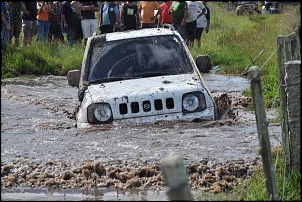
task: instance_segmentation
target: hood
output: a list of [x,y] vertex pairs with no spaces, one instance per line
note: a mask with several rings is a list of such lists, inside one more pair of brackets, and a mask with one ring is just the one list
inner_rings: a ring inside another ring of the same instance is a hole
[[111,82],[94,85],[89,86],[87,92],[93,103],[98,102],[107,102],[108,100],[121,98],[122,97],[134,97],[137,95],[142,95],[144,94],[150,96],[164,92],[170,94],[177,93],[180,88],[182,92],[186,91],[190,92],[203,89],[204,84],[202,84],[203,80],[200,80],[197,75],[193,74],[184,74],[182,75],[174,75],[154,77],[135,79],[120,81]]

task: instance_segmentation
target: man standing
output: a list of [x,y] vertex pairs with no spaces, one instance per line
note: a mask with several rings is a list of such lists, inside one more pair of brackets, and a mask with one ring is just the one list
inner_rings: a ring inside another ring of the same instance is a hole
[[36,19],[37,21],[37,3],[35,2],[24,2],[26,9],[25,13],[24,11],[23,14],[22,19],[23,19],[22,23],[23,33],[24,35],[23,40],[23,44],[24,46],[31,45],[32,37],[34,36],[36,28],[37,28]]
[[[155,22],[156,17],[161,13],[161,9],[159,3],[156,1],[140,1],[138,8],[138,11],[141,16],[142,22],[142,29],[147,28],[152,28],[156,27]],[[157,12],[155,16],[154,15],[156,9],[157,11]]]
[[75,42],[75,36],[77,28],[78,22],[78,15],[74,7],[71,3],[71,1],[65,1],[62,3],[61,10],[61,25],[63,28],[65,34],[66,32],[66,36],[68,44],[72,46]]
[[[200,40],[204,29],[207,34],[209,32],[210,20],[210,10],[207,5],[207,1],[202,1],[202,4],[205,6],[206,10],[205,14],[198,18],[197,21],[196,37],[198,48],[201,45]],[[198,13],[202,12],[201,11],[199,8]]]
[[110,2],[106,1],[101,7],[100,12],[100,26],[101,34],[114,32],[116,27],[120,25],[120,17],[119,6],[114,2]]
[[8,9],[8,3],[6,2],[1,1],[1,19],[2,23],[1,36],[1,44],[2,50],[6,50],[8,42],[9,42],[9,31],[11,30],[10,23],[10,17]]
[[62,31],[61,22],[60,11],[60,7],[62,3],[62,1],[58,1],[52,2],[53,1],[49,2],[48,1],[50,8],[49,19],[50,27],[48,37],[48,39],[50,43],[52,42],[56,43],[59,42],[64,43],[64,37]]
[[21,11],[24,12],[26,11],[26,8],[23,2],[15,2],[13,1],[9,3],[9,7],[10,19],[11,19],[10,23],[11,29],[9,33],[9,39],[10,43],[12,43],[12,39],[14,36],[14,44],[15,46],[19,46],[19,38],[21,33],[22,27],[22,15]]
[[138,7],[137,5],[132,2],[134,1],[128,1],[128,3],[124,3],[122,6],[121,11],[121,26],[124,26],[124,30],[134,30],[139,28],[139,18]]
[[156,27],[161,27],[162,24],[172,24],[172,16],[170,12],[169,11],[172,4],[172,1],[165,1],[160,5],[161,9],[161,12],[159,16],[158,22],[158,26]]
[[[185,28],[186,26],[187,44],[189,46],[193,46],[195,38],[196,38],[197,19],[203,15],[206,11],[206,9],[204,5],[201,2],[197,1],[187,1],[188,9],[188,14],[186,19],[186,23]],[[202,10],[200,11],[202,12],[198,13],[198,9]]]
[[178,31],[184,40],[186,40],[185,19],[186,21],[188,10],[187,4],[186,2],[178,1],[173,1],[171,6],[170,8],[170,12],[172,15],[172,24],[174,28]]
[[81,11],[82,18],[81,23],[82,28],[83,32],[83,37],[85,41],[85,45],[86,45],[88,38],[88,37],[93,36],[94,32],[96,35],[98,32],[98,26],[97,21],[95,16],[95,12],[98,12],[100,8],[97,2],[92,1],[86,2],[84,2],[80,1],[79,4]]

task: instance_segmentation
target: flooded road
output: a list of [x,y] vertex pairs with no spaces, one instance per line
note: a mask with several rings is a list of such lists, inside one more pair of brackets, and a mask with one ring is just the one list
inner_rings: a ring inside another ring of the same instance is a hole
[[[207,125],[196,123],[177,122],[173,123],[156,123],[149,125],[112,125],[94,129],[76,129],[75,124],[75,114],[79,103],[77,99],[77,88],[69,87],[66,77],[47,76],[35,78],[2,79],[1,90],[1,179],[4,171],[3,165],[14,164],[14,168],[9,168],[13,170],[28,165],[34,165],[38,166],[47,164],[62,166],[54,172],[56,176],[60,172],[64,172],[62,164],[69,169],[83,166],[88,162],[92,164],[100,162],[107,168],[111,166],[153,167],[158,166],[163,158],[173,154],[180,155],[186,165],[200,162],[205,159],[209,162],[216,163],[226,163],[232,161],[247,161],[259,156],[257,152],[259,144],[254,112],[248,112],[243,106],[234,104],[233,109],[237,119],[233,120],[227,118],[215,123]],[[76,193],[71,191],[62,194],[63,190],[44,200],[134,200],[167,200],[164,191],[157,192],[151,190],[132,195],[127,192],[120,194],[115,190],[106,189],[102,192],[100,187],[102,197],[100,198],[93,192],[88,194],[91,198],[86,199],[82,191]],[[214,97],[222,93],[227,93],[233,103],[241,102],[243,90],[251,86],[245,78],[226,76],[210,73],[203,76],[204,80]],[[14,191],[4,186],[1,180],[1,200],[27,199],[34,200],[41,200],[40,194],[49,195],[49,191],[42,189],[35,192],[20,186]],[[270,124],[268,129],[271,137],[271,146],[279,144],[281,126]],[[274,117],[274,112],[267,111],[267,121]],[[40,172],[46,169],[41,167]],[[49,174],[51,169],[47,167]],[[66,195],[71,198],[66,199]]]

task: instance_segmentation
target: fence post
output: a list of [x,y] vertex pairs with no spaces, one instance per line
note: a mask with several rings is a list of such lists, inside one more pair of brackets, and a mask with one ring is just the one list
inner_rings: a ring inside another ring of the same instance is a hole
[[295,168],[300,171],[301,163],[301,118],[300,114],[301,104],[301,60],[296,60],[294,61],[289,61],[285,63],[285,82],[286,86],[285,90],[287,95],[288,105],[287,109],[288,113],[289,133],[290,138],[289,142],[290,152],[290,160],[291,158],[290,166]]
[[292,59],[292,49],[291,44],[292,46],[291,41],[292,38],[290,36],[290,35],[284,38],[285,40],[285,59],[286,57],[285,61],[291,61]]
[[286,167],[287,168],[291,161],[290,159],[289,140],[288,124],[287,107],[287,102],[285,90],[285,84],[284,80],[285,76],[284,63],[286,62],[285,49],[285,37],[283,36],[279,36],[277,37],[278,57],[278,74],[279,86],[280,106],[280,110],[282,134],[282,140],[284,159]]
[[300,38],[300,24],[296,29],[295,31],[296,35],[296,47],[295,54],[296,52],[295,59],[296,60],[301,60],[301,53],[300,49],[301,51]]
[[265,178],[266,187],[268,200],[278,201],[279,199],[278,191],[276,181],[275,171],[276,169],[273,163],[269,136],[265,111],[265,105],[264,105],[262,89],[260,75],[260,69],[256,66],[254,66],[249,69],[248,77],[251,81],[251,87],[253,99],[253,102],[255,110],[256,120],[258,135],[260,147],[260,152],[262,159],[263,166]]
[[166,182],[168,186],[167,196],[168,195],[170,200],[180,200],[191,201],[193,200],[191,195],[190,190],[188,183],[188,181],[186,169],[182,161],[178,156],[174,155],[165,158],[162,163],[162,173]]

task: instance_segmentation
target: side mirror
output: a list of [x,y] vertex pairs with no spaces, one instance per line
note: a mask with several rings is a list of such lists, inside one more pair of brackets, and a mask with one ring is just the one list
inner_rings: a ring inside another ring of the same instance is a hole
[[212,68],[211,59],[209,55],[198,55],[195,61],[196,65],[200,72],[205,73],[209,73],[210,69]]
[[67,77],[67,78],[69,86],[75,87],[79,88],[80,74],[81,74],[80,70],[70,70],[69,72],[68,70]]

